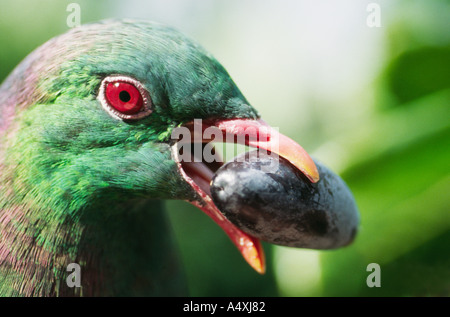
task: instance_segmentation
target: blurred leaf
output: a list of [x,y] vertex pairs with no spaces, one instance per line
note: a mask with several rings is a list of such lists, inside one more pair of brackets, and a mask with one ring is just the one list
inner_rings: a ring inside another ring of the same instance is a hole
[[390,90],[396,97],[400,106],[407,106],[408,102],[426,95],[443,89],[450,88],[450,46],[445,47],[425,47],[411,51],[406,51],[398,57],[394,59],[388,69],[388,74],[387,83]]
[[[414,146],[378,158],[350,169],[342,175],[353,191],[361,213],[361,229],[354,244],[342,250],[326,253],[322,257],[325,295],[339,296],[352,296],[361,295],[360,290],[366,290],[365,279],[368,274],[365,269],[368,264],[374,262],[384,266],[411,252],[439,236],[450,232],[450,215],[449,211],[450,201],[450,176],[448,160],[450,149],[448,145],[450,134],[448,130],[440,135],[417,142]],[[449,281],[442,280],[436,289],[444,287]],[[419,284],[417,289],[411,289],[410,293],[421,292]],[[434,245],[437,250],[446,246]],[[408,295],[405,293],[397,293],[396,296]],[[402,274],[401,270],[396,274]]]
[[449,250],[450,242],[450,232],[449,230],[424,244],[401,256],[396,260],[386,265],[381,265],[381,288],[374,288],[362,287],[360,295],[367,296],[450,296],[450,254]]
[[[450,231],[450,198],[448,194],[450,190],[450,110],[448,102],[450,98],[449,89],[429,94],[419,94],[420,98],[412,100],[406,104],[374,115],[369,122],[357,129],[358,134],[344,138],[346,147],[353,149],[346,157],[348,167],[341,174],[353,192],[361,213],[361,229],[354,244],[348,248],[334,252],[323,253],[322,257],[325,295],[340,296],[380,295],[399,296],[439,294],[448,291],[448,280],[440,279],[433,274],[434,289],[420,274],[429,274],[432,268],[440,270],[436,275],[447,276],[449,271],[444,265],[449,262],[447,255],[443,264],[437,260],[443,256],[437,253],[428,262],[418,259],[416,264],[406,265],[404,259],[417,257],[425,245],[434,250],[444,250],[447,246],[445,237]],[[366,268],[369,263],[379,263],[383,272],[386,267],[388,273],[383,289],[369,289],[366,284]],[[429,91],[437,91],[441,82],[436,82],[436,88]],[[416,281],[408,283],[408,278]],[[404,270],[402,264],[409,269]]]
[[350,166],[361,164],[392,151],[396,151],[409,146],[417,141],[434,135],[450,128],[450,109],[448,100],[450,100],[450,90],[443,90],[413,101],[402,107],[393,108],[380,112],[373,113],[369,118],[355,122],[347,128],[347,133],[334,137],[330,137],[328,142],[322,146],[322,156],[326,159],[327,153],[332,159],[327,163],[335,170],[340,171]]

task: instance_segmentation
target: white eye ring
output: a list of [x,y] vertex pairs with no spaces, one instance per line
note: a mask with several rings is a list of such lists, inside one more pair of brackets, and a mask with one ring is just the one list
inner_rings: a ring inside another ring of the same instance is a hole
[[[100,86],[97,99],[99,100],[103,108],[113,117],[118,119],[127,120],[136,120],[141,119],[147,116],[152,113],[152,102],[149,94],[141,83],[135,79],[127,76],[119,75],[112,75],[104,78],[101,83]],[[120,82],[130,84],[134,86],[139,92],[142,98],[143,104],[141,108],[138,113],[129,114],[123,113],[114,108],[110,103],[106,95],[106,87],[111,83],[115,83]]]

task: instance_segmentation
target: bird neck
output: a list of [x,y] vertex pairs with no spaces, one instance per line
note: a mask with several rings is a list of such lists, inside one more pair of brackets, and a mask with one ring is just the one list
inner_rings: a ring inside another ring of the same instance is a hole
[[[72,216],[52,218],[52,210],[33,210],[23,205],[0,207],[0,296],[126,296],[183,295],[185,290],[181,272],[168,225],[159,201],[140,199],[121,201],[95,201],[76,218]],[[72,283],[67,282],[70,275]],[[75,262],[75,266],[68,265]]]

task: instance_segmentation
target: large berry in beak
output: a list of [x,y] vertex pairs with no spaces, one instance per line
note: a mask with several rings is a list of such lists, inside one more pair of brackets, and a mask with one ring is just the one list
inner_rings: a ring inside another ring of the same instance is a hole
[[239,155],[219,168],[214,175],[210,189],[212,198],[214,203],[226,218],[239,228],[252,236],[273,244],[299,248],[320,249],[334,249],[349,245],[355,238],[359,223],[359,214],[355,200],[349,188],[341,178],[319,161],[315,161],[320,173],[320,180],[316,183],[311,183],[307,178],[284,159],[276,155],[269,155],[259,150],[254,150]]

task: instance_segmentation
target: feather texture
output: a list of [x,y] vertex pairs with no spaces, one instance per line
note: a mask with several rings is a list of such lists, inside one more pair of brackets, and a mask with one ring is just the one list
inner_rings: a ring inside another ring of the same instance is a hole
[[[169,145],[171,130],[194,118],[257,118],[258,114],[248,103],[222,66],[200,46],[175,30],[159,24],[141,21],[111,20],[79,27],[44,44],[28,56],[0,86],[0,296],[106,295],[180,295],[184,290],[179,266],[158,199],[195,199],[195,193],[183,180],[171,156]],[[139,80],[151,95],[153,111],[149,117],[136,122],[126,122],[109,116],[100,105],[97,95],[101,79],[112,74],[127,75]],[[81,265],[82,289],[70,288],[65,283],[67,265],[74,262]]]

